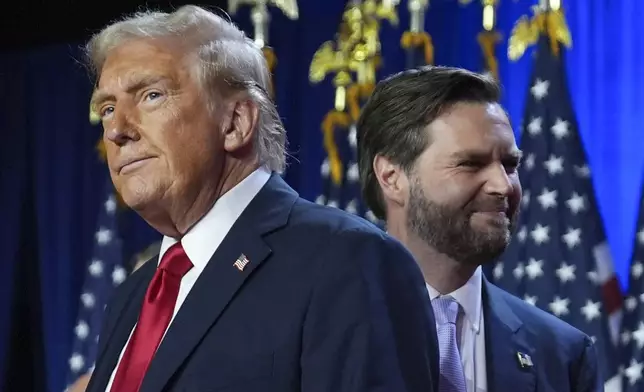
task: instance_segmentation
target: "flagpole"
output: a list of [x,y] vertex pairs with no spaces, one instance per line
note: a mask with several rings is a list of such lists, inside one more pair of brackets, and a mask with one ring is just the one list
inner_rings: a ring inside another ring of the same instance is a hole
[[567,48],[572,47],[572,40],[563,11],[561,8],[561,0],[539,0],[534,12],[534,16],[530,18],[525,15],[520,18],[513,28],[508,43],[507,55],[510,60],[515,61],[521,58],[527,49],[527,48],[536,44],[541,34],[545,34],[548,36],[552,53],[558,57],[561,45]]
[[486,71],[490,73],[495,79],[499,80],[498,60],[496,54],[496,46],[501,39],[501,36],[496,29],[496,21],[497,17],[496,8],[499,0],[482,0],[483,9],[482,18],[482,24],[483,30],[478,34],[477,39],[482,50]]
[[255,43],[263,52],[271,77],[270,94],[274,95],[273,86],[273,76],[277,62],[277,57],[272,47],[269,46],[269,33],[270,15],[268,5],[270,4],[281,10],[290,20],[298,20],[299,14],[297,0],[255,0],[251,1],[243,0],[228,0],[228,6],[230,14],[234,15],[242,4],[250,3],[251,7],[251,18],[254,28],[253,39]]
[[408,30],[404,32],[401,38],[401,46],[406,50],[406,68],[413,68],[421,65],[434,63],[434,49],[431,36],[425,30],[425,16],[426,12],[429,7],[429,0],[408,0],[408,8],[410,15],[410,24]]
[[379,32],[382,20],[387,20],[394,25],[399,21],[396,8],[398,2],[393,0],[376,3],[371,1],[350,0],[347,4],[334,40],[324,42],[315,53],[311,62],[309,72],[310,83],[319,83],[332,74],[335,91],[335,98],[333,106],[326,114],[321,124],[323,135],[323,144],[326,156],[321,166],[321,192],[316,199],[316,203],[340,208],[346,211],[360,215],[378,224],[377,219],[365,206],[360,197],[360,191],[357,160],[357,137],[355,124],[360,114],[362,105],[372,92],[376,83],[376,72],[381,61],[380,42]]

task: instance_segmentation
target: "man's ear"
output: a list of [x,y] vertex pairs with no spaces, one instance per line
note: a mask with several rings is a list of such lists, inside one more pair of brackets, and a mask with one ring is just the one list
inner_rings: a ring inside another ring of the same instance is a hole
[[388,203],[393,203],[403,207],[408,196],[409,185],[409,181],[405,173],[399,165],[392,162],[387,158],[378,154],[373,161],[373,169],[383,194],[384,200]]
[[249,99],[234,102],[230,119],[224,130],[224,148],[227,152],[234,153],[246,150],[251,144],[252,139],[256,130],[259,114],[259,110],[256,104]]

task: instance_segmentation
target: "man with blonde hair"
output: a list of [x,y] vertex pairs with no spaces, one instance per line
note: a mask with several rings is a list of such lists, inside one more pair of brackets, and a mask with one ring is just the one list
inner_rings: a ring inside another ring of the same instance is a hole
[[402,245],[359,217],[302,200],[278,175],[285,167],[285,131],[268,91],[269,75],[261,50],[229,21],[196,6],[184,6],[171,13],[144,12],[113,24],[94,36],[87,46],[88,56],[99,82],[91,104],[101,118],[109,168],[113,182],[126,204],[164,236],[158,257],[144,265],[122,284],[106,310],[106,320],[101,333],[96,366],[87,390],[91,392],[226,391],[428,392],[434,390],[439,357],[433,315],[419,268]]

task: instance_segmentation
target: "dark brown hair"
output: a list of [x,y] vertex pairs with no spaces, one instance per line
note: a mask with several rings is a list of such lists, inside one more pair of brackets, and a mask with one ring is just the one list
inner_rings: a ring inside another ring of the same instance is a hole
[[373,169],[374,158],[379,155],[387,158],[409,173],[420,154],[428,147],[430,142],[426,127],[456,103],[467,102],[498,102],[500,98],[500,86],[493,78],[459,68],[436,66],[427,66],[408,70],[392,75],[378,83],[373,93],[362,110],[357,126],[358,160],[362,195],[367,205],[379,219],[385,219],[385,206],[381,190]]

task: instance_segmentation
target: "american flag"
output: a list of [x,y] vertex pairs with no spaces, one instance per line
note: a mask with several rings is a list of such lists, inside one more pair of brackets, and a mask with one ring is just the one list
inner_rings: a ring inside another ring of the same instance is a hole
[[567,86],[563,60],[564,52],[560,45],[559,55],[553,54],[549,40],[545,34],[539,38],[523,121],[521,146],[524,153],[524,162],[518,172],[524,189],[518,230],[509,247],[493,270],[493,280],[502,288],[532,304],[551,313],[588,334],[595,341],[602,378],[606,381],[606,391],[619,391],[620,380],[615,340],[617,328],[611,329],[611,317],[619,312],[621,304],[621,293],[615,276],[606,238],[595,200],[594,191],[585,152],[581,141]]
[[114,289],[127,278],[127,271],[124,264],[122,252],[122,244],[119,235],[117,220],[117,198],[111,182],[107,179],[103,195],[103,201],[98,212],[97,227],[94,237],[93,255],[87,264],[76,325],[74,329],[74,338],[71,355],[69,359],[69,367],[67,379],[67,385],[73,384],[78,377],[93,370],[96,354],[98,337],[103,320],[104,309]]
[[644,380],[641,375],[644,368],[644,244],[644,183],[643,183],[637,229],[633,251],[630,271],[629,286],[624,305],[624,314],[620,340],[622,348],[623,370],[623,392],[644,391]]
[[348,212],[356,214],[366,218],[374,223],[379,224],[378,220],[373,213],[362,200],[359,179],[359,172],[357,160],[357,133],[355,124],[352,120],[348,127],[338,127],[333,134],[334,143],[337,149],[338,157],[342,167],[341,172],[342,174],[340,182],[335,182],[331,175],[330,162],[330,158],[327,154],[322,164],[320,170],[322,181],[322,193],[316,198],[316,203],[343,209]]

